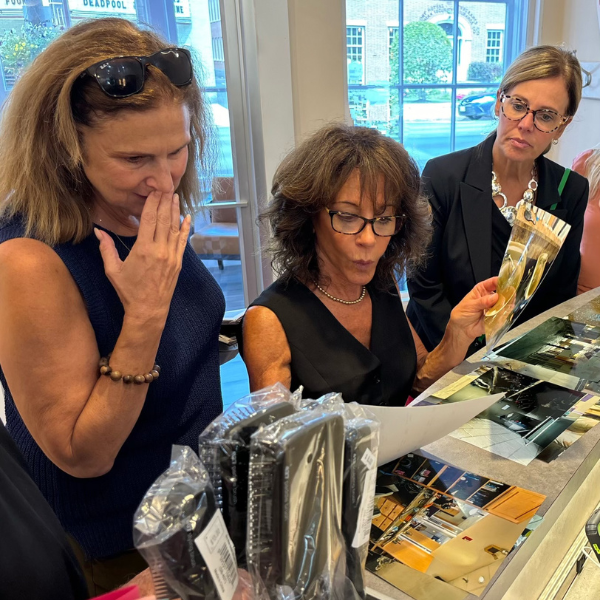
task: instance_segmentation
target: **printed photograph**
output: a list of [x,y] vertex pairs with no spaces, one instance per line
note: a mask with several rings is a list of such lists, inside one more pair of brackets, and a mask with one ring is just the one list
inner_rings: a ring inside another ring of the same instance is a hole
[[453,384],[449,395],[442,389],[439,393],[443,403],[457,402],[503,392],[504,398],[449,435],[465,442],[521,464],[526,465],[536,458],[550,463],[600,421],[600,398],[594,395],[572,390],[538,379],[500,367],[485,365],[464,378],[464,385],[459,381]]
[[594,392],[600,392],[600,327],[566,319],[552,318],[503,347],[498,353],[503,357],[542,367],[549,370],[570,375],[579,379],[584,387]]
[[[415,589],[425,590],[422,577],[430,577],[438,580],[431,585],[448,584],[480,596],[497,569],[516,543],[525,533],[530,521],[546,497],[540,494],[465,471],[459,468],[425,458],[416,453],[412,453],[379,468],[375,501],[376,506],[371,531],[367,569],[407,593],[414,594]],[[442,587],[439,596],[444,597]]]

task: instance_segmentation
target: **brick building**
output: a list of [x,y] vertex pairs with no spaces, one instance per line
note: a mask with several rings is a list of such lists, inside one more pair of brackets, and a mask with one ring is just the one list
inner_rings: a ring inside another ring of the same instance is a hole
[[[349,83],[364,84],[379,84],[389,81],[390,71],[390,48],[394,35],[398,34],[399,12],[399,0],[347,0],[347,11],[346,15],[349,70]],[[461,2],[458,17],[458,47],[456,83],[469,83],[469,66],[472,62],[489,63],[503,63],[506,13],[506,4],[497,2]],[[430,0],[403,0],[404,25],[418,20],[439,24],[453,44],[454,2]]]

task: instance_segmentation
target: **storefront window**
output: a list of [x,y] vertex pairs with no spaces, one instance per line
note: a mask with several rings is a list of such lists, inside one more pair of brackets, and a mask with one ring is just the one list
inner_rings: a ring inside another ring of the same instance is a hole
[[361,78],[355,77],[356,70],[348,69],[349,107],[355,124],[376,128],[403,143],[422,169],[429,158],[477,144],[494,128],[493,103],[498,84],[506,67],[524,47],[527,3],[521,0],[346,0],[347,31],[357,30],[355,23],[361,23],[360,46],[355,36],[348,35],[348,56],[360,50]]

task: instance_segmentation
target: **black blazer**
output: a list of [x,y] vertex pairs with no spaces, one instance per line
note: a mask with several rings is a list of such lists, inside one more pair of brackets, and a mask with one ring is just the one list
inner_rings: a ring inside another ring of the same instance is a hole
[[[426,347],[431,350],[441,341],[453,307],[479,282],[499,273],[492,273],[492,211],[494,207],[491,194],[492,149],[495,138],[494,133],[477,146],[433,159],[427,162],[422,175],[425,192],[429,198],[433,214],[433,234],[427,265],[408,280],[410,299],[407,310],[408,317]],[[542,156],[536,160],[539,183],[536,205],[571,224],[571,229],[551,269],[521,317],[522,322],[576,295],[577,283],[580,267],[580,245],[589,186],[587,180],[575,172],[571,172],[561,195],[558,190],[565,168]],[[556,203],[556,209],[549,208]]]

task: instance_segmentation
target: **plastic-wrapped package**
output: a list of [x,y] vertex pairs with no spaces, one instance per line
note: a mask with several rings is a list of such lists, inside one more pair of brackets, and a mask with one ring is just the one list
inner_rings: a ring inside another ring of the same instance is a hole
[[346,566],[347,578],[360,598],[366,598],[364,579],[370,532],[373,515],[380,425],[374,415],[365,407],[356,403],[344,403],[341,394],[330,393],[316,400],[304,400],[300,407],[310,410],[319,407],[328,412],[336,412],[343,415],[345,424],[345,440],[344,459],[342,529],[346,546]]
[[554,215],[532,204],[522,201],[517,204],[515,221],[500,270],[497,289],[498,299],[494,306],[485,311],[485,324],[486,344],[489,352],[496,346],[525,308],[543,279],[550,269],[564,242],[570,229],[569,225]]
[[301,410],[311,410],[321,408],[328,412],[340,412],[345,418],[346,412],[345,407],[345,403],[341,394],[342,393],[328,393],[316,399],[299,399],[299,406]]
[[379,422],[365,409],[356,403],[346,404],[343,498],[343,516],[342,529],[346,545],[347,576],[360,598],[366,599],[365,580],[365,568],[368,552],[369,540],[373,515],[380,427]]
[[345,570],[344,543],[341,528],[344,433],[344,421],[342,415],[320,409],[302,412],[284,418],[254,434],[251,443],[248,510],[248,535],[247,546],[249,570],[255,582],[255,591],[262,595],[266,594],[273,600],[347,600],[356,596],[349,596]]
[[207,469],[216,494],[216,504],[222,511],[226,526],[235,547],[238,565],[243,569],[246,565],[246,550],[248,478],[250,443],[250,437],[261,427],[272,423],[281,418],[295,413],[298,401],[282,384],[278,383],[246,396],[237,401],[224,413],[215,419],[199,437],[199,454],[202,462]]
[[134,515],[133,539],[136,547],[148,563],[155,582],[169,598],[179,597],[183,600],[198,598],[209,600],[230,600],[238,587],[239,577],[232,543],[228,535],[220,512],[217,508],[213,489],[206,470],[192,450],[184,446],[174,446],[170,466],[155,482],[148,491]]

